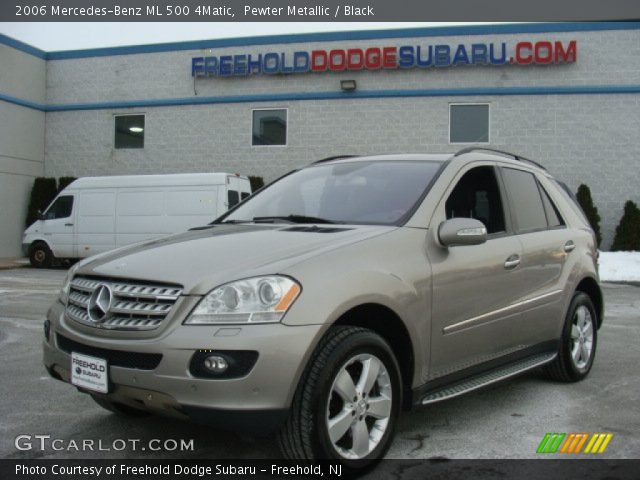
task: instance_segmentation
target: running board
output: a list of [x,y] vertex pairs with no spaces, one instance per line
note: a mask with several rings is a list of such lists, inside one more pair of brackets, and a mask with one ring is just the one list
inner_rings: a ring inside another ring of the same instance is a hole
[[450,385],[430,393],[425,396],[420,403],[424,405],[441,401],[461,395],[486,386],[518,375],[546,364],[552,361],[556,358],[557,352],[540,354],[512,363],[462,381],[453,385]]

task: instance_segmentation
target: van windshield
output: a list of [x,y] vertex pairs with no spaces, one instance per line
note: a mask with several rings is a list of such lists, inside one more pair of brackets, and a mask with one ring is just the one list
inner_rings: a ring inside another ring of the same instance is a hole
[[314,165],[289,174],[252,197],[225,217],[220,218],[220,223],[265,222],[374,224],[381,225],[391,225],[399,223],[421,198],[442,164],[434,161],[397,161],[356,161]]

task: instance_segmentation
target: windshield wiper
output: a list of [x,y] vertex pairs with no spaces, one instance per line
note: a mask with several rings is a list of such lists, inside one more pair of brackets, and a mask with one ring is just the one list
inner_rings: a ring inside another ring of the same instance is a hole
[[283,221],[287,223],[315,224],[328,224],[343,223],[323,218],[302,215],[292,214],[285,216],[262,216],[254,217],[253,221],[257,223],[274,223],[278,221]]
[[[221,224],[235,224],[246,223],[250,223],[253,221],[251,220],[245,220],[235,219],[232,219],[228,220],[224,220],[218,223]],[[211,224],[215,224],[215,222]]]

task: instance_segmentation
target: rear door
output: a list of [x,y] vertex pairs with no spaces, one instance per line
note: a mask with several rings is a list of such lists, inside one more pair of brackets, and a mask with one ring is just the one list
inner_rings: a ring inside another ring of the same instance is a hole
[[526,289],[522,309],[523,317],[525,321],[523,333],[526,337],[523,341],[538,343],[557,338],[559,321],[563,314],[564,285],[567,285],[568,271],[565,267],[567,256],[571,254],[571,239],[564,221],[552,200],[534,173],[527,170],[507,166],[500,168],[508,195],[515,232],[522,245],[522,256],[520,268],[521,281]]
[[520,241],[514,236],[505,204],[505,196],[494,163],[475,163],[463,168],[445,194],[432,219],[429,229],[436,231],[441,222],[448,218],[469,217],[482,221],[488,229],[488,240],[484,244],[472,246],[460,246],[445,248],[432,243],[428,254],[432,269],[433,292],[432,306],[431,379],[437,378],[505,355],[521,347],[514,333],[523,325],[518,303],[524,294],[519,267],[522,250]]

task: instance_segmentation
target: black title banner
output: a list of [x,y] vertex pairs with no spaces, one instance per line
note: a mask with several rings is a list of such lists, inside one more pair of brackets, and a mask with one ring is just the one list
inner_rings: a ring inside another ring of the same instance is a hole
[[556,0],[448,0],[444,2],[440,0],[305,0],[298,1],[270,0],[220,0],[3,0],[0,4],[0,21],[23,22],[102,22],[126,21],[149,22],[165,21],[174,22],[192,21],[197,22],[334,22],[373,21],[377,22],[398,21],[485,21],[489,22],[506,21],[568,21],[631,20],[640,18],[640,2],[625,0],[564,0],[560,2]]
[[[170,460],[104,460],[0,459],[0,477],[4,480],[42,480],[46,479],[67,480],[111,479],[118,480],[173,480],[232,479],[236,480],[251,479],[313,479],[332,480],[352,477],[333,461],[309,463],[278,460],[232,460],[228,459]],[[578,478],[585,480],[611,478],[618,480],[634,480],[638,478],[637,474],[640,460],[607,460],[594,457],[590,459],[562,459],[526,460],[522,459],[500,460],[451,460],[443,458],[402,460],[384,460],[359,478],[367,480],[394,480],[455,479],[459,480],[526,479],[563,480]]]

